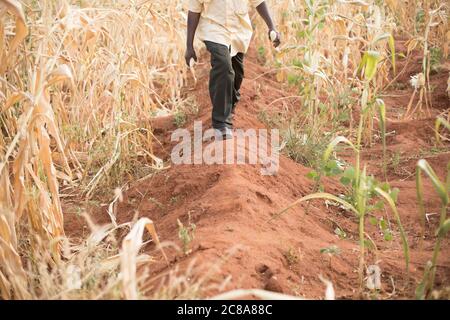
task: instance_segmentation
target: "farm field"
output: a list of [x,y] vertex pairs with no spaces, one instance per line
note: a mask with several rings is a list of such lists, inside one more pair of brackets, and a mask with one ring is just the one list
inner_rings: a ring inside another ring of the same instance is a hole
[[[203,44],[196,42],[198,62],[189,69],[185,64],[187,1],[134,1],[92,0],[24,1],[0,0],[0,298],[5,299],[200,299],[213,297],[244,298],[272,298],[271,293],[310,299],[324,299],[331,286],[334,299],[450,299],[450,114],[449,5],[444,1],[373,1],[291,0],[267,1],[282,37],[281,47],[273,49],[262,21],[254,11],[251,16],[255,33],[245,60],[245,76],[235,117],[235,128],[245,130],[276,129],[280,139],[277,173],[263,176],[263,164],[174,164],[171,157],[178,142],[171,137],[176,130],[185,129],[195,138],[195,122],[211,123],[211,104],[208,88],[210,57]],[[257,294],[236,289],[262,289]],[[252,151],[245,145],[248,159]]]

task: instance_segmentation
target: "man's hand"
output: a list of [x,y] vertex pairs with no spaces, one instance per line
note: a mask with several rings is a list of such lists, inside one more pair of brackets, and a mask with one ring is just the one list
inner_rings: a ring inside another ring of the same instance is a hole
[[274,29],[273,29],[269,31],[269,38],[272,42],[275,48],[277,48],[281,43],[280,33]]
[[263,19],[268,27],[269,31],[269,38],[272,42],[275,48],[279,46],[281,42],[280,35],[278,31],[276,30],[275,25],[273,22],[272,18],[266,3],[264,0],[260,5],[256,7],[256,9],[259,14]]
[[197,58],[196,53],[194,47],[194,39],[196,30],[200,20],[201,14],[202,13],[197,13],[190,11],[188,12],[187,31],[187,37],[185,58],[187,66],[191,67],[190,62],[192,58],[196,62],[197,62]]
[[189,47],[186,49],[185,58],[185,59],[187,66],[191,67],[190,63],[191,59],[194,59],[195,62],[197,62],[197,58],[195,50],[193,47]]

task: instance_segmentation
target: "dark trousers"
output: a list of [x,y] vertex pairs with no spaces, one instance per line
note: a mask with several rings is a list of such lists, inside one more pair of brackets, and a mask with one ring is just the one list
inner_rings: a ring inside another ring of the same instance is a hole
[[221,129],[225,127],[232,128],[232,114],[237,103],[240,99],[240,89],[244,75],[244,64],[243,66],[244,53],[239,53],[232,58],[230,54],[230,47],[209,41],[205,41],[206,46],[211,55],[211,66],[209,88],[210,96],[212,104],[212,124],[213,128]]

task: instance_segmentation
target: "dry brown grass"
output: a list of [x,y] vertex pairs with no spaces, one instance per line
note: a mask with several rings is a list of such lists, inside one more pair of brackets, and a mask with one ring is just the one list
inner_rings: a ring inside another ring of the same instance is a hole
[[[2,189],[0,199],[1,217],[1,250],[0,275],[1,293],[4,298],[66,298],[66,288],[51,283],[65,278],[64,273],[67,268],[77,268],[84,272],[90,269],[90,254],[106,259],[113,253],[119,255],[119,250],[102,250],[103,242],[99,241],[93,245],[84,241],[74,249],[64,234],[61,200],[63,196],[89,199],[103,189],[110,193],[118,183],[125,183],[127,177],[144,175],[162,168],[161,160],[152,154],[153,136],[149,120],[160,110],[171,110],[183,101],[180,90],[184,83],[185,71],[179,67],[182,58],[184,14],[180,6],[166,6],[164,2],[144,2],[140,4],[127,1],[98,1],[81,2],[81,7],[66,1],[25,1],[1,0],[0,15],[0,90],[1,112],[0,178]],[[101,270],[94,278],[102,283],[97,286],[109,288],[115,284],[99,280],[105,278]],[[142,238],[142,233],[125,239],[124,245]],[[40,267],[46,264],[53,266],[47,275]],[[134,287],[125,291],[125,297],[133,297]],[[36,266],[23,265],[32,257]],[[129,266],[128,277],[133,277],[133,266]],[[39,290],[34,291],[34,281],[38,281]],[[124,247],[122,254],[132,254]],[[93,290],[87,297],[92,297],[97,290]],[[91,237],[98,239],[99,235],[94,233]],[[126,268],[126,263],[122,260],[122,268]],[[132,262],[136,268],[136,257]]]

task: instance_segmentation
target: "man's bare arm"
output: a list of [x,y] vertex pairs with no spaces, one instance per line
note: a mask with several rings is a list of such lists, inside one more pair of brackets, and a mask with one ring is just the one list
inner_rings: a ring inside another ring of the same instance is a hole
[[187,40],[185,57],[186,63],[189,67],[190,63],[190,60],[193,59],[197,62],[197,58],[196,53],[194,47],[194,41],[195,33],[199,23],[201,14],[190,11],[188,12],[187,31]]
[[260,16],[262,17],[266,24],[269,30],[269,37],[270,39],[270,34],[273,30],[276,34],[276,36],[275,40],[271,39],[272,40],[275,47],[279,46],[281,42],[279,33],[276,29],[269,10],[267,5],[265,1],[263,1],[260,5],[256,7],[256,9]]

